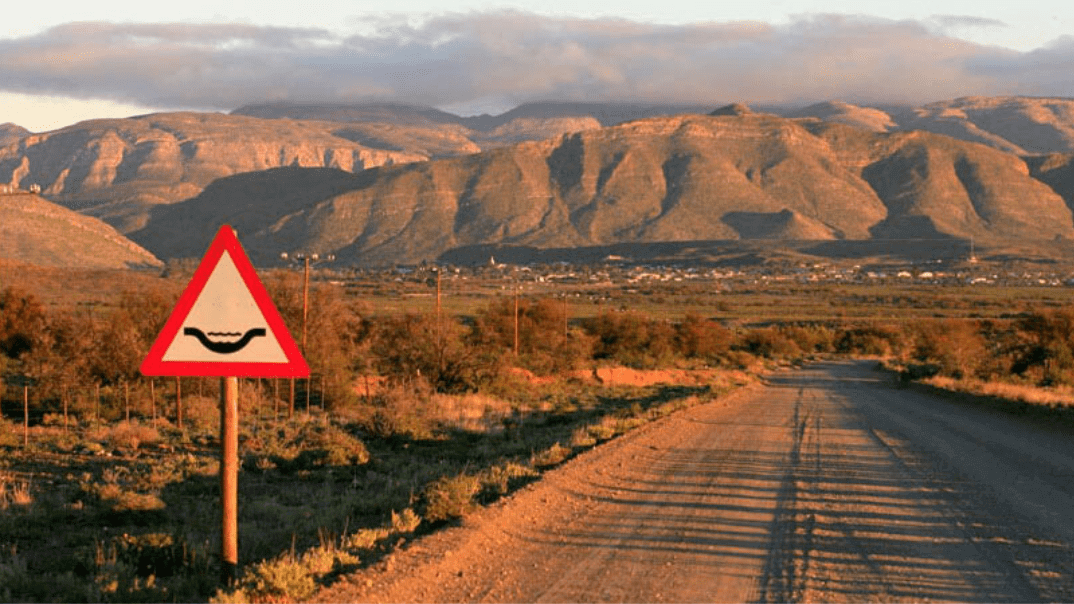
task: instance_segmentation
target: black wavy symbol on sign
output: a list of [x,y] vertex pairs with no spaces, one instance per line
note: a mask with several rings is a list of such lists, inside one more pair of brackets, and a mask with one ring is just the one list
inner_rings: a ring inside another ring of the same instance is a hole
[[[255,337],[266,336],[266,330],[263,328],[255,328],[248,330],[244,335],[237,332],[210,332],[206,333],[197,328],[191,327],[185,327],[183,333],[186,335],[195,337],[204,347],[213,352],[221,354],[230,354],[238,351],[242,349]],[[226,337],[233,337],[243,335],[240,339],[234,342],[217,342],[209,339],[209,336]]]

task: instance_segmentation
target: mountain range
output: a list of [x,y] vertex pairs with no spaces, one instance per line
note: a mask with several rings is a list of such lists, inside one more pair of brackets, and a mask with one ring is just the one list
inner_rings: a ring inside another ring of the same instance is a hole
[[434,109],[383,104],[357,106],[261,105],[242,107],[230,115],[197,113],[156,114],[120,120],[96,120],[43,134],[22,134],[13,126],[0,127],[0,183],[39,184],[46,198],[104,219],[161,258],[198,256],[220,222],[236,225],[255,261],[270,262],[282,251],[304,249],[335,253],[346,264],[388,264],[432,260],[452,249],[489,243],[547,248],[690,240],[765,240],[973,239],[983,242],[1074,240],[1074,100],[1019,97],[974,97],[914,107],[861,107],[835,101],[792,110],[731,105],[715,111],[689,107],[563,103],[527,104],[502,115],[464,118]]

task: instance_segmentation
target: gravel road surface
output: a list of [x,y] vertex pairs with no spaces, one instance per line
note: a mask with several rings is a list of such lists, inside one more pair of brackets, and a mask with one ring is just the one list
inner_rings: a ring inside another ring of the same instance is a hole
[[1074,601],[1074,433],[1034,421],[897,387],[870,362],[832,362],[772,375],[766,383],[679,413],[588,452],[546,474],[541,481],[467,519],[462,525],[417,540],[374,566],[342,580],[316,596],[321,601],[641,602],[762,601]]

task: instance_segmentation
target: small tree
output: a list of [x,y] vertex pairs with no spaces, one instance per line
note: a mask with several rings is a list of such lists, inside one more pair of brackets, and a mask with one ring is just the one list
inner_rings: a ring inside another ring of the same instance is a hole
[[675,347],[675,329],[665,321],[657,321],[637,312],[623,311],[625,312],[605,312],[594,318],[585,321],[584,325],[587,332],[595,338],[593,357],[599,359],[611,359],[628,366],[640,368],[651,368],[670,363],[674,357]]
[[[518,332],[519,356],[515,361],[520,366],[540,374],[553,374],[577,368],[581,361],[589,356],[589,340],[568,329],[562,303],[552,298],[540,298],[535,300],[520,298],[518,302]],[[515,302],[513,297],[505,297],[492,302],[478,313],[468,339],[472,345],[486,349],[493,348],[505,354],[514,350],[515,326]]]
[[957,379],[973,377],[989,355],[988,344],[981,334],[976,322],[951,319],[933,323],[926,323],[919,325],[915,339],[914,356],[918,361],[936,364],[940,373]]
[[728,352],[732,341],[732,333],[718,322],[707,320],[693,313],[686,315],[683,321],[676,326],[676,348],[684,357],[714,360]]
[[438,392],[456,393],[477,390],[480,385],[488,383],[497,377],[502,369],[502,354],[498,351],[470,345],[464,341],[464,331],[457,321],[442,318],[438,333],[437,318],[433,315],[407,314],[386,319],[376,325],[371,351],[379,371],[392,382],[398,384],[411,384],[417,381],[425,381]]
[[0,292],[0,353],[10,358],[15,359],[32,349],[35,341],[39,339],[47,324],[47,315],[43,306],[32,293],[10,286]]

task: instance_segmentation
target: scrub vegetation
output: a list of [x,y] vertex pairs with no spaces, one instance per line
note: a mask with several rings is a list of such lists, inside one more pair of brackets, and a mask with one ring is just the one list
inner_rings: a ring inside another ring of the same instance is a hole
[[[437,312],[428,296],[406,298],[406,283],[367,297],[355,286],[318,280],[310,291],[306,357],[314,373],[310,380],[244,379],[240,386],[240,579],[224,589],[219,585],[218,380],[142,377],[138,365],[166,319],[187,275],[174,265],[167,278],[127,280],[137,285],[115,291],[107,280],[80,284],[65,297],[27,277],[0,290],[0,601],[299,601],[342,574],[373,563],[420,534],[436,530],[540,477],[542,473],[587,449],[687,406],[703,403],[754,380],[763,369],[824,355],[867,355],[882,358],[908,381],[928,377],[936,387],[991,388],[989,396],[1009,396],[1012,391],[1052,392],[1052,399],[1025,400],[1053,407],[1065,405],[1074,382],[1074,312],[1026,295],[1003,317],[937,317],[927,320],[892,313],[873,290],[828,289],[833,298],[865,300],[785,321],[743,316],[758,298],[796,295],[787,289],[719,296],[688,285],[649,290],[455,296]],[[293,335],[302,331],[302,286],[297,274],[280,271],[262,277]],[[609,368],[637,375],[676,373],[674,379],[615,381]],[[965,309],[957,290],[930,293],[950,308]],[[821,307],[816,291],[798,297]]]

